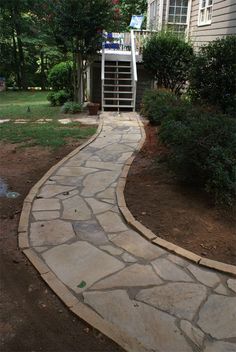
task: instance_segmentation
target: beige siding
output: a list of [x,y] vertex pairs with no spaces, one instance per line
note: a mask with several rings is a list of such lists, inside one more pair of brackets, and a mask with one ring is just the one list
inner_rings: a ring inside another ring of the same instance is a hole
[[236,35],[236,0],[213,0],[213,10],[212,21],[210,25],[198,26],[199,0],[192,0],[192,6],[190,20],[189,37],[192,42],[196,48],[213,40],[229,35]]

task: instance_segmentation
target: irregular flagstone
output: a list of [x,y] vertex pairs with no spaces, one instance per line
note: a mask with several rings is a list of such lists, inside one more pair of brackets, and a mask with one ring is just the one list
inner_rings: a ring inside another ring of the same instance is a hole
[[44,185],[46,186],[42,187],[40,193],[37,195],[43,198],[51,198],[55,196],[64,192],[68,192],[75,188],[70,186],[54,185]]
[[121,271],[113,275],[108,277],[97,283],[91,288],[95,290],[122,287],[128,287],[156,285],[162,284],[163,282],[154,272],[151,267],[152,266],[146,265],[134,264],[129,266]]
[[85,197],[86,201],[92,209],[93,213],[96,214],[102,213],[107,211],[113,208],[114,205],[113,204],[109,204],[105,202],[99,201],[93,198],[86,198]]
[[162,249],[149,243],[148,241],[142,238],[139,234],[132,230],[129,230],[118,235],[111,239],[112,242],[118,246],[124,249],[128,252],[138,257],[145,258],[143,259],[151,260],[156,258],[166,253],[163,249]]
[[40,253],[47,250],[49,248],[45,246],[41,246],[39,247],[34,247],[35,250]]
[[37,212],[33,212],[33,217],[34,215],[35,220],[51,220],[56,219],[60,217],[60,215],[59,211],[41,211]]
[[[80,241],[75,243],[67,245],[61,245],[49,250],[43,254],[43,256],[47,264],[59,278],[63,282],[71,289],[77,293],[79,293],[90,287],[94,283],[102,278],[115,272],[123,268],[124,264],[119,260],[100,250],[86,242]],[[83,281],[84,285],[80,286]]]
[[78,221],[74,223],[74,229],[79,239],[82,240],[90,242],[95,245],[99,245],[108,244],[108,239],[105,233],[100,225],[94,220],[91,220],[87,221]]
[[204,337],[204,333],[199,329],[192,325],[189,321],[185,320],[181,320],[180,325],[180,326],[182,330],[191,340],[194,344],[200,348],[201,348],[203,343]]
[[115,191],[113,186],[112,186],[108,188],[104,191],[97,194],[96,197],[99,198],[115,199]]
[[31,224],[30,231],[30,239],[32,246],[56,245],[63,243],[71,239],[75,236],[71,223],[63,221],[58,219],[59,220],[43,221],[39,221]]
[[64,210],[62,216],[63,219],[78,220],[88,220],[91,218],[92,214],[90,209],[87,205],[83,198],[77,195],[75,196],[62,201]]
[[214,290],[214,292],[219,294],[228,295],[228,291],[223,284],[219,284]]
[[109,245],[102,245],[104,246],[100,246],[99,248],[108,252],[109,254],[117,256],[123,253],[123,252],[124,251],[119,248]]
[[195,265],[190,264],[188,267],[188,270],[195,276],[197,280],[206,285],[206,286],[213,287],[220,282],[220,279],[218,275],[214,272],[210,270],[206,269],[204,269]]
[[236,352],[236,343],[225,342],[221,341],[215,341],[213,342],[208,342],[207,341],[206,346],[203,352]]
[[95,172],[99,170],[93,168],[75,167],[68,167],[64,166],[66,167],[61,167],[57,170],[56,175],[63,176],[84,176]]
[[70,176],[52,176],[51,179],[55,180],[57,184],[73,186],[82,186],[83,176],[82,177]]
[[132,256],[128,253],[125,253],[121,256],[123,260],[128,263],[132,263],[137,262],[137,259]]
[[61,204],[60,206],[60,201],[56,199],[36,199],[35,201],[34,199],[32,210],[33,212],[38,211],[47,211],[56,210],[60,210]]
[[189,261],[186,260],[176,255],[170,254],[169,254],[167,258],[173,262],[174,263],[182,267],[185,267],[189,265]]
[[164,258],[159,258],[157,259],[151,263],[154,269],[159,276],[165,280],[174,281],[183,281],[190,282],[194,280],[190,277],[190,276],[186,274],[186,272],[175,264]]
[[99,169],[108,170],[114,171],[112,170],[121,170],[122,166],[123,165],[116,164],[109,162],[90,161],[87,161],[85,165],[85,167],[95,168]]
[[114,162],[125,152],[132,151],[133,149],[132,147],[121,144],[112,144],[114,145],[110,145],[102,149],[98,152],[95,154],[99,156],[102,161],[110,162]]
[[185,319],[192,320],[196,313],[199,307],[206,297],[207,293],[205,286],[199,284],[191,283],[177,282],[175,283],[169,283],[165,285],[148,289],[143,289],[137,294],[136,299],[143,302],[165,311],[180,318]]
[[73,197],[73,196],[78,194],[79,193],[78,190],[74,190],[72,191],[64,192],[64,193],[57,196],[56,198],[63,200],[69,198]]
[[228,279],[227,282],[228,287],[233,291],[236,293],[236,279]]
[[127,292],[123,290],[114,290],[116,291],[100,292],[85,292],[84,295],[85,302],[98,312],[102,317],[118,327],[135,338],[144,346],[151,351],[162,352],[189,352],[193,350],[190,347],[175,324],[175,319],[167,314],[146,305],[129,299]]
[[213,337],[219,339],[223,339],[236,337],[236,297],[229,297],[218,295],[212,294],[208,299],[200,311],[199,316],[198,324],[202,330],[209,334]]
[[127,227],[123,222],[120,215],[110,211],[107,212],[99,215],[97,215],[97,218],[104,231],[108,233],[125,231],[127,228]]
[[[86,197],[90,197],[99,192],[99,191],[103,191],[111,184],[116,180],[118,176],[117,172],[113,171],[101,171],[89,175],[85,178],[83,184],[84,188],[82,192],[82,195]],[[104,198],[108,198],[105,195]]]
[[118,163],[122,163],[123,164],[130,156],[131,158],[132,152],[127,152],[125,153],[124,153],[120,156],[122,157],[119,157],[117,161]]

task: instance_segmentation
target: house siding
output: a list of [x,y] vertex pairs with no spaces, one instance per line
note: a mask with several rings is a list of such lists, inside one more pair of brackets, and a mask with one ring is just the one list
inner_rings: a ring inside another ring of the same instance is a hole
[[213,7],[212,20],[211,24],[207,25],[198,26],[199,0],[192,0],[192,5],[190,18],[189,33],[189,38],[193,44],[196,49],[200,46],[204,45],[213,40],[224,37],[228,35],[236,35],[236,0],[217,0],[213,1]]

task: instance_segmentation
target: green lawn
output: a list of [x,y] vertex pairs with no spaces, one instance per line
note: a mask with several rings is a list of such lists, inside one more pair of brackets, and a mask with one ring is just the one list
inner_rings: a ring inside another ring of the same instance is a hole
[[[48,92],[0,92],[0,119],[10,119],[9,122],[0,123],[0,141],[12,143],[20,143],[21,146],[25,146],[39,145],[55,149],[73,141],[86,138],[95,133],[96,128],[92,127],[81,127],[80,123],[70,123],[66,125],[61,124],[56,120],[69,117],[68,116],[60,113],[60,107],[51,107],[46,99]],[[41,124],[35,122],[37,119],[49,119],[53,119],[53,121]],[[17,119],[25,119],[29,122],[23,124],[15,123],[13,122]],[[27,110],[29,106],[30,111]]]
[[48,118],[55,119],[62,118],[60,114],[60,107],[51,107],[47,100],[47,96],[48,92],[34,92],[36,91],[20,92],[8,91],[6,92],[0,92],[0,119],[9,119],[13,120],[18,119],[26,119],[32,121],[43,118]]

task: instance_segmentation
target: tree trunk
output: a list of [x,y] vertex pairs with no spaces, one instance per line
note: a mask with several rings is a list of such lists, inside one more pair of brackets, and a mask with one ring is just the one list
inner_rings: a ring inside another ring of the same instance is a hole
[[41,50],[40,54],[40,58],[41,72],[41,86],[42,90],[45,90],[46,88],[45,82],[46,80],[45,69],[44,58],[44,54],[42,50]]
[[78,103],[82,103],[83,101],[83,75],[82,58],[81,53],[78,51],[77,50],[76,54],[77,78],[77,95],[76,100]]

